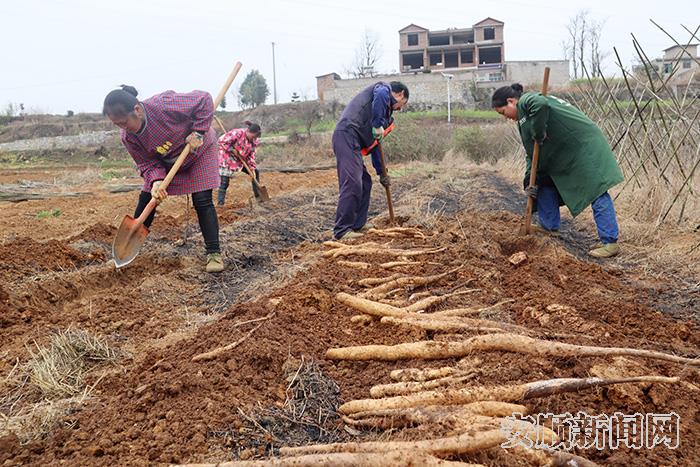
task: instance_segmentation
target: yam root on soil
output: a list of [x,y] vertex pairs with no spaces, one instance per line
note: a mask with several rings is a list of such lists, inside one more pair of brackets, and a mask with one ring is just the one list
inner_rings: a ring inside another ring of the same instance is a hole
[[376,417],[354,418],[346,416],[340,417],[346,425],[356,429],[375,429],[384,430],[420,426],[429,426],[441,431],[448,430],[452,433],[481,432],[496,429],[502,426],[506,419],[473,414],[459,410],[434,412],[423,413],[418,409],[409,409],[399,416],[389,417]]
[[407,382],[411,381],[420,382],[441,378],[453,375],[457,370],[453,367],[442,367],[440,368],[430,368],[426,369],[410,368],[394,370],[390,372],[390,378],[398,382]]
[[[496,419],[492,417],[503,417],[510,416],[514,413],[527,414],[527,408],[523,405],[493,401],[482,401],[459,406],[430,406],[405,409],[395,409],[361,412],[343,416],[343,421],[354,427],[372,427],[382,429],[405,427],[428,423],[440,423],[445,420],[452,420],[457,419],[466,420],[471,418],[471,422],[484,424]],[[480,419],[473,416],[479,416],[486,417]],[[503,422],[498,420],[499,426]]]
[[370,315],[364,314],[360,314],[358,315],[354,315],[351,319],[351,323],[364,325],[368,325],[369,324],[376,319],[376,318]]
[[393,262],[389,262],[381,263],[380,266],[385,269],[391,269],[396,267],[405,266],[413,266],[421,264],[421,262],[415,261],[391,261]]
[[[332,240],[327,241],[323,241],[323,245],[331,248],[332,249],[353,248],[372,247],[380,245],[376,242],[366,242],[359,244],[352,245],[338,241]],[[331,253],[333,250],[328,250],[324,253]],[[331,256],[329,255],[323,255],[326,256]],[[387,246],[386,244],[382,246]]]
[[460,267],[443,273],[430,276],[416,276],[400,277],[381,284],[361,294],[362,297],[370,299],[375,298],[382,298],[388,294],[391,290],[408,287],[413,288],[428,285],[438,281],[448,276],[462,268]]
[[[220,355],[233,349],[250,337],[257,329],[261,327],[264,323],[260,322],[245,335],[233,343],[217,348],[207,352],[195,355],[191,360],[192,362],[205,361],[214,359]],[[273,317],[276,313],[272,313],[262,318],[250,321],[250,322],[267,320]]]
[[472,372],[464,374],[444,377],[424,382],[402,382],[376,385],[370,388],[370,396],[374,398],[379,398],[419,392],[444,387],[459,385],[475,378],[479,374],[476,372]]
[[[375,442],[358,442],[325,444],[297,447],[284,447],[280,449],[281,456],[289,456],[319,453],[342,452],[387,452],[399,450],[417,451],[425,451],[437,456],[457,455],[473,453],[499,445],[507,440],[506,434],[500,428],[476,433],[465,433],[455,436],[429,440],[411,441]],[[543,432],[542,437],[547,438],[556,437],[551,431],[530,425],[534,429],[538,429]],[[552,438],[553,443],[557,440]]]
[[443,251],[447,248],[439,248],[417,249],[409,250],[388,248],[380,246],[365,246],[347,245],[343,248],[337,248],[323,253],[323,256],[335,258],[349,256],[382,256],[409,257],[429,255],[435,254]]
[[381,317],[386,316],[391,316],[402,317],[407,316],[406,312],[399,308],[389,305],[359,297],[342,292],[336,294],[336,299],[340,302],[356,310],[369,315]]
[[411,313],[415,313],[427,310],[432,307],[443,302],[452,297],[481,291],[481,289],[474,288],[472,289],[468,289],[457,292],[449,293],[442,295],[425,297],[415,302],[408,306],[404,307],[404,311]]
[[429,391],[380,399],[361,399],[348,402],[340,406],[338,411],[346,415],[358,412],[402,408],[418,407],[428,405],[447,405],[464,404],[480,401],[492,401],[515,402],[562,393],[579,391],[591,388],[616,384],[643,382],[660,383],[678,383],[680,378],[673,378],[657,376],[640,376],[636,377],[613,379],[591,378],[564,378],[545,380],[522,384],[445,390],[441,391]]
[[407,467],[417,466],[436,467],[479,467],[481,464],[472,464],[461,462],[443,460],[423,451],[407,451],[378,452],[361,452],[353,453],[345,452],[303,455],[296,457],[274,458],[262,460],[231,461],[212,464],[181,464],[173,467],[292,467],[354,467],[358,466],[369,467],[384,467],[388,466]]
[[358,281],[357,283],[363,287],[369,288],[386,283],[390,281],[398,278],[405,277],[403,274],[397,273],[390,276],[382,278],[377,277],[375,278],[365,278]]
[[[534,355],[543,355],[560,357],[601,356],[633,356],[661,360],[693,366],[700,366],[700,358],[681,357],[656,351],[627,348],[584,346],[543,340],[515,334],[504,333],[477,336],[458,342],[446,342],[426,341],[400,344],[391,346],[375,345],[329,349],[326,353],[326,358],[338,360],[377,360],[392,361],[406,359],[440,359],[465,356],[475,351],[503,351]],[[393,316],[402,317],[399,313]]]
[[[447,294],[440,296],[428,297],[405,307],[398,307],[366,298],[341,292],[336,295],[336,299],[342,303],[365,314],[381,317],[386,316],[405,317],[409,317],[413,312],[416,317],[418,311],[423,310],[443,301],[452,296],[473,292],[479,289],[469,289],[469,290],[457,292],[452,294]],[[433,313],[429,316],[436,316],[438,313]]]
[[380,236],[395,237],[410,237],[415,238],[426,239],[427,237],[422,231],[416,228],[406,227],[391,227],[393,228],[379,229],[372,228],[367,231],[368,234],[375,234]]
[[488,332],[517,332],[523,334],[531,334],[533,331],[525,327],[489,320],[465,318],[453,319],[434,319],[430,313],[422,315],[401,317],[388,316],[380,318],[382,323],[402,326],[413,327],[425,330],[452,332],[464,330],[470,330]]
[[372,266],[370,263],[362,262],[339,260],[337,263],[338,265],[352,268],[357,269],[362,269],[360,270],[368,269]]
[[490,306],[477,308],[461,308],[437,311],[438,312],[433,313],[433,316],[438,317],[451,317],[468,316],[478,314],[495,310],[501,307],[506,304],[515,302],[515,300],[509,299],[502,301]]
[[599,467],[597,464],[584,458],[567,452],[557,451],[549,451],[530,448],[526,448],[522,446],[514,446],[507,449],[507,453],[514,458],[519,458],[533,465],[548,467]]

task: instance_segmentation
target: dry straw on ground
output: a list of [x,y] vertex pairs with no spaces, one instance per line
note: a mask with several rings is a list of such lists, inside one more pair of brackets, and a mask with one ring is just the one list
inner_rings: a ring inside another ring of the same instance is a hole
[[23,443],[43,438],[58,421],[81,406],[88,398],[99,378],[90,385],[86,384],[88,373],[98,365],[113,362],[123,356],[122,352],[112,347],[103,339],[93,336],[82,330],[69,329],[56,331],[51,337],[48,345],[42,346],[35,343],[35,349],[30,350],[30,359],[24,364],[17,363],[13,369],[0,383],[0,434],[14,432]]

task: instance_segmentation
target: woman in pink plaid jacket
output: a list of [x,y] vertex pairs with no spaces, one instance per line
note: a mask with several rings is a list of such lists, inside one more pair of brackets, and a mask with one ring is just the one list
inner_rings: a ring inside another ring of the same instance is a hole
[[[257,124],[249,121],[245,121],[247,128],[241,128],[233,129],[227,132],[219,138],[219,172],[221,180],[218,192],[218,205],[223,205],[225,201],[226,193],[231,177],[234,173],[239,171],[248,172],[237,156],[241,156],[246,163],[249,169],[254,172],[255,178],[259,183],[260,177],[260,173],[256,166],[255,156],[261,133],[261,127]],[[259,191],[257,185],[251,181],[253,193],[256,199],[260,197]]]
[[[163,92],[142,101],[138,101],[136,88],[122,85],[120,89],[111,91],[105,98],[103,112],[121,131],[121,140],[135,162],[144,182],[134,216],[138,217],[152,198],[162,201],[169,195],[180,195],[191,194],[205,243],[207,257],[206,272],[220,272],[225,268],[220,251],[218,218],[212,199],[212,191],[218,184],[218,156],[216,135],[211,126],[214,112],[212,96],[205,91],[194,91],[187,93]],[[159,186],[188,142],[192,149],[166,191]],[[149,228],[155,215],[155,209],[143,224]]]

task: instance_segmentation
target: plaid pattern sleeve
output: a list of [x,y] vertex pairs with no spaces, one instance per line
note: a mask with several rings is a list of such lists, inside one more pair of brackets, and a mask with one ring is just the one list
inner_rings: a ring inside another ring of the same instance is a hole
[[168,95],[168,98],[163,100],[163,103],[166,107],[165,111],[169,114],[180,114],[183,118],[187,118],[192,124],[191,131],[199,131],[205,134],[210,127],[213,120],[214,112],[214,105],[213,100],[210,94],[204,91],[195,90],[188,93],[173,93]]

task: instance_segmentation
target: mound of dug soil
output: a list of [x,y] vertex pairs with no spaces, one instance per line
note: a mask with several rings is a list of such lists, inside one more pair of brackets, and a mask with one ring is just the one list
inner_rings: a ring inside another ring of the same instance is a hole
[[[289,356],[315,359],[320,369],[340,387],[340,401],[367,397],[370,386],[390,382],[389,372],[395,368],[455,365],[455,359],[439,362],[412,361],[396,362],[333,362],[323,359],[327,348],[371,344],[393,344],[430,339],[455,339],[459,336],[385,325],[372,321],[358,324],[350,320],[357,312],[335,300],[337,292],[361,293],[358,279],[390,275],[379,264],[396,258],[382,253],[360,258],[371,265],[362,271],[339,264],[332,258],[325,258],[298,275],[287,285],[250,303],[233,305],[225,316],[166,348],[152,348],[124,372],[110,374],[98,386],[95,402],[76,415],[76,426],[57,429],[52,437],[30,449],[15,450],[14,461],[51,464],[62,461],[83,465],[97,465],[184,462],[268,455],[275,452],[278,418],[267,416],[263,429],[273,436],[266,445],[260,430],[252,430],[250,418],[262,408],[283,407],[288,403]],[[455,297],[442,308],[484,306],[508,299],[514,302],[487,318],[570,337],[565,341],[572,344],[644,348],[685,355],[697,355],[700,342],[695,324],[675,321],[649,308],[641,299],[646,292],[622,283],[619,272],[576,259],[549,238],[513,239],[520,218],[509,214],[460,214],[460,222],[443,220],[427,239],[392,239],[370,235],[364,239],[396,248],[440,247],[445,248],[401,270],[402,274],[426,276],[454,269],[453,274],[423,289],[396,292],[396,300],[421,290],[436,295],[470,287],[481,290]],[[653,384],[633,393],[603,390],[545,397],[528,403],[531,412],[560,413],[582,410],[591,413],[680,413],[683,450],[652,450],[586,451],[585,456],[614,465],[686,465],[700,454],[700,429],[695,392],[675,386]],[[479,360],[479,374],[469,385],[513,384],[558,377],[586,377],[615,362],[602,357],[536,357],[484,351],[469,356]],[[698,373],[662,361],[642,361],[647,374],[677,375],[697,387]],[[491,465],[513,465],[502,451],[488,451],[464,459]],[[211,360],[193,361],[194,356],[240,340],[240,344]],[[341,425],[333,420],[325,427],[337,439],[348,438]],[[516,267],[508,261],[512,252],[525,250],[529,260]],[[361,437],[376,438],[369,432]]]
[[0,257],[4,259],[0,264],[0,277],[4,281],[11,282],[21,278],[39,273],[51,271],[61,271],[79,268],[85,264],[100,258],[93,254],[85,254],[68,246],[63,242],[56,240],[51,240],[44,242],[39,242],[27,237],[20,237],[0,245]]

